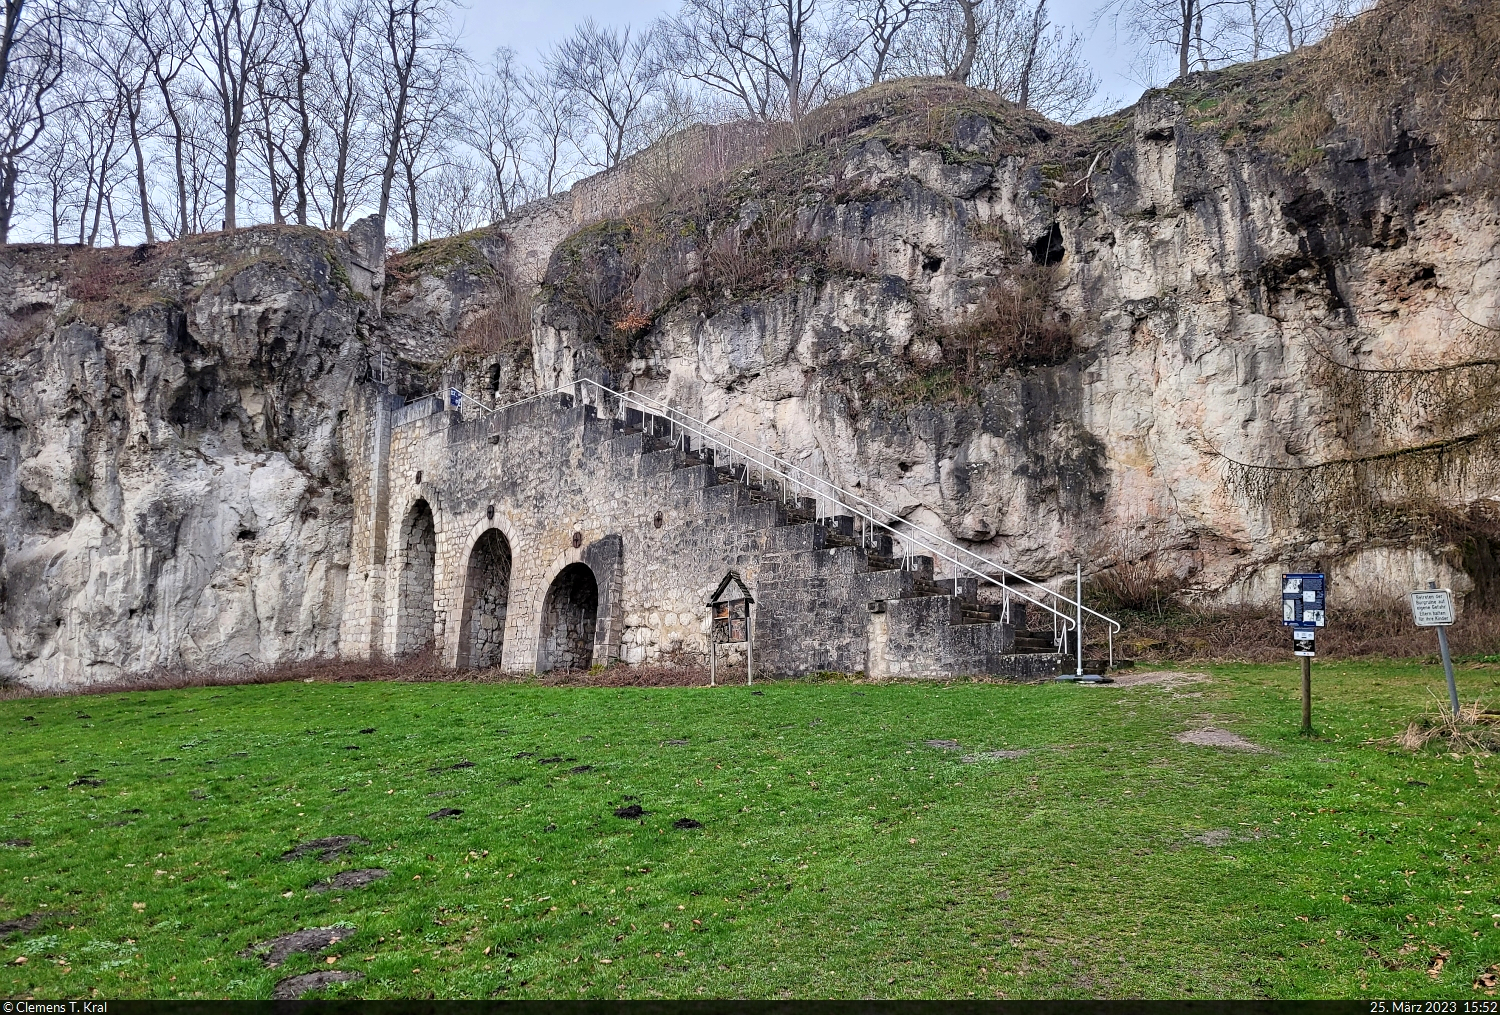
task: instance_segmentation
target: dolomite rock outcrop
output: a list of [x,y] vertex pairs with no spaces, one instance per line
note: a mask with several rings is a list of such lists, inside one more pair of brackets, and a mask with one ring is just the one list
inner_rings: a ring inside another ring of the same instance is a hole
[[[364,228],[346,238],[277,227],[109,253],[29,245],[0,250],[0,307],[5,310],[0,439],[0,677],[46,686],[101,680],[152,668],[249,666],[339,653],[354,520],[351,489],[368,471],[371,382],[408,396],[453,384],[498,401],[593,375],[673,402],[1030,575],[1049,579],[1148,555],[1187,589],[1222,602],[1266,603],[1283,564],[1322,560],[1348,601],[1396,594],[1430,578],[1471,590],[1452,547],[1424,533],[1372,535],[1315,519],[1289,525],[1226,482],[1224,457],[1250,463],[1305,463],[1336,443],[1338,405],[1313,382],[1318,347],[1354,348],[1372,364],[1440,363],[1470,350],[1471,324],[1500,324],[1500,209],[1492,199],[1428,171],[1417,147],[1372,152],[1334,132],[1324,157],[1299,170],[1260,147],[1227,145],[1169,93],[1154,93],[1090,135],[1020,116],[1037,149],[1000,137],[995,113],[958,113],[941,145],[864,137],[800,183],[791,228],[802,241],[836,252],[835,269],[791,270],[778,285],[724,296],[695,289],[700,254],[679,243],[657,267],[683,283],[622,346],[573,292],[649,298],[663,286],[616,260],[571,258],[568,239],[554,251],[522,349],[449,359],[455,336],[496,303],[496,278],[521,279],[553,237],[525,236],[527,214],[470,239],[464,264],[387,272]],[[1052,266],[1050,301],[1072,333],[1068,356],[1000,371],[966,398],[926,398],[917,382],[942,366],[942,329],[968,318],[1017,253]],[[1484,466],[1435,493],[1449,509],[1484,513],[1500,496],[1496,470]],[[731,177],[724,191],[743,230],[773,212],[753,173]],[[1053,165],[1051,130],[1074,140]]]
[[[1455,548],[1429,529],[1387,538],[1304,504],[1295,523],[1226,482],[1231,461],[1291,468],[1350,454],[1337,433],[1338,400],[1314,379],[1330,353],[1374,367],[1434,366],[1470,358],[1500,323],[1500,205],[1432,173],[1411,145],[1380,153],[1332,131],[1325,157],[1300,170],[1263,148],[1225,145],[1214,128],[1195,129],[1180,96],[1153,92],[1082,152],[1088,167],[1067,190],[1048,184],[1048,148],[997,155],[985,119],[959,116],[947,152],[872,139],[850,146],[825,179],[792,196],[803,237],[858,256],[858,269],[745,300],[684,299],[662,312],[625,362],[610,363],[564,284],[581,258],[556,258],[534,337],[538,384],[546,388],[588,374],[641,390],[775,449],[843,486],[1031,575],[1052,577],[1146,556],[1182,590],[1222,603],[1270,603],[1282,569],[1321,561],[1347,603],[1390,599],[1431,579],[1470,591]],[[1055,262],[1050,300],[1073,326],[1073,354],[1063,363],[1010,370],[970,400],[880,399],[881,378],[904,362],[908,374],[936,361],[930,322],[962,322],[1018,240],[1030,247],[1032,260]],[[1423,490],[1430,503],[1492,519],[1500,492],[1500,473],[1485,461],[1456,483]],[[753,222],[768,200],[751,186],[740,204],[741,222]],[[1419,444],[1428,422],[1414,409],[1401,436]],[[855,197],[839,198],[832,180],[855,181]],[[641,281],[621,279],[639,299]]]

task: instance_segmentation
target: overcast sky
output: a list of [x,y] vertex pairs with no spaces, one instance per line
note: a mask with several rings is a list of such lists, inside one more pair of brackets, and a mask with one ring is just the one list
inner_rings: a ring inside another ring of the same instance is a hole
[[[676,7],[674,0],[471,0],[459,16],[463,27],[460,40],[474,58],[484,60],[500,45],[510,46],[527,64],[534,61],[537,53],[560,40],[576,24],[590,17],[605,25],[644,24]],[[1091,23],[1099,0],[1049,0],[1049,13],[1054,24],[1070,24],[1085,36],[1087,55],[1101,81],[1101,97],[1114,100],[1100,103],[1099,111],[1117,108],[1135,100],[1143,89],[1128,78],[1130,66],[1128,44],[1116,46],[1111,25],[1107,20],[1094,32]]]

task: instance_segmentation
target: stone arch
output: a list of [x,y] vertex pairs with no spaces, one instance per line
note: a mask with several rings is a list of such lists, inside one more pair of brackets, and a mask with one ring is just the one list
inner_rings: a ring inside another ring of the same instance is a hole
[[600,586],[593,570],[585,563],[580,561],[564,566],[550,584],[543,602],[537,671],[542,672],[557,669],[585,670],[593,664],[594,646],[598,617]]
[[482,668],[500,666],[509,602],[512,565],[511,543],[499,527],[489,526],[474,541],[466,563],[461,609],[457,663],[459,667]]
[[434,641],[435,615],[436,527],[432,509],[424,497],[414,503],[403,520],[400,532],[400,554],[394,654],[399,657],[426,649]]

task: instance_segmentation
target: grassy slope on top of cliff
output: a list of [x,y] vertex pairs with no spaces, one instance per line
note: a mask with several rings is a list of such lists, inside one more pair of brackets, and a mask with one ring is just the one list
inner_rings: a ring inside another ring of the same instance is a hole
[[[1455,998],[1500,958],[1492,819],[1497,783],[1487,762],[1386,746],[1442,679],[1405,663],[1319,664],[1315,672],[1317,738],[1300,738],[1296,667],[1217,666],[1208,681],[1184,678],[1117,688],[1058,685],[775,683],[753,689],[564,689],[510,685],[282,684],[0,702],[0,723],[9,737],[0,854],[6,877],[0,921],[30,918],[4,935],[0,983],[11,998],[267,997],[280,978],[323,969],[363,975],[337,992],[352,997],[1350,997]],[[345,925],[344,940],[270,969],[243,950],[294,930]],[[296,843],[346,834],[364,838],[336,862],[277,859]],[[1210,726],[1248,739],[1260,752],[1181,743],[1177,734]],[[315,891],[343,869],[388,870],[368,887]]]
[[262,225],[227,233],[198,234],[155,244],[112,247],[88,247],[80,245],[21,244],[0,247],[0,260],[31,284],[53,285],[48,301],[21,305],[4,319],[0,342],[10,345],[31,340],[52,323],[53,300],[62,300],[66,306],[56,323],[79,321],[97,326],[121,322],[138,312],[154,307],[181,307],[209,288],[256,264],[270,262],[293,274],[308,288],[332,285],[348,296],[356,295],[334,250],[334,235],[309,227]]

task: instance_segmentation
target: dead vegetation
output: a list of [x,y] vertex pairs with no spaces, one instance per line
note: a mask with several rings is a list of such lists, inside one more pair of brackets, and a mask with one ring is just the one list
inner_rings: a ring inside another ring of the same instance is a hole
[[1491,0],[1385,0],[1332,33],[1320,46],[1311,67],[1314,86],[1372,150],[1390,152],[1431,146],[1433,156],[1452,175],[1492,179],[1500,153],[1500,7]]
[[1412,752],[1417,752],[1435,747],[1442,752],[1457,755],[1477,754],[1488,755],[1500,749],[1500,713],[1477,701],[1470,704],[1461,704],[1457,713],[1434,696],[1426,713],[1390,741],[1396,745]]
[[[1125,626],[1114,640],[1116,657],[1148,661],[1204,661],[1283,662],[1290,657],[1290,638],[1277,612],[1262,608],[1216,608],[1185,605],[1170,600],[1161,612],[1116,610],[1113,615]],[[1430,630],[1414,628],[1408,608],[1403,602],[1339,610],[1328,627],[1318,631],[1318,657],[1345,659],[1420,659],[1434,664],[1437,660],[1437,642]],[[1454,655],[1473,660],[1500,659],[1500,612],[1466,610],[1448,634]]]

